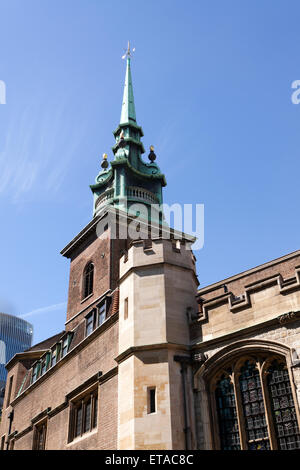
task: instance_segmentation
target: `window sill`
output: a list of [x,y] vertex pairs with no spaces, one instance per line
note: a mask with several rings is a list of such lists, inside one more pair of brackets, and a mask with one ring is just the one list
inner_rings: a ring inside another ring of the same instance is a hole
[[97,427],[92,430],[86,433],[85,433],[81,436],[75,438],[70,442],[66,445],[68,446],[71,446],[84,440],[89,437],[93,436],[93,435],[97,434],[98,430],[98,428]]
[[81,304],[82,304],[92,297],[93,297],[94,293],[91,294],[83,299],[81,302]]

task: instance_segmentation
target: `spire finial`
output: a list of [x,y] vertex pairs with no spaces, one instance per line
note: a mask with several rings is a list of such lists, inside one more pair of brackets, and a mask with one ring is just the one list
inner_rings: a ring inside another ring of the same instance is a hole
[[122,57],[124,60],[127,56],[126,72],[124,90],[122,106],[120,124],[125,124],[131,122],[137,123],[136,122],[135,106],[134,103],[133,90],[131,73],[130,60],[131,54],[135,51],[134,47],[131,51],[130,45],[130,41],[128,41],[128,45],[126,53]]
[[[131,57],[132,53],[131,55],[130,42],[128,39],[128,45],[127,50],[123,56],[122,55],[122,59],[125,59],[127,56],[127,58]],[[132,52],[135,52],[135,48],[134,49],[133,47]]]

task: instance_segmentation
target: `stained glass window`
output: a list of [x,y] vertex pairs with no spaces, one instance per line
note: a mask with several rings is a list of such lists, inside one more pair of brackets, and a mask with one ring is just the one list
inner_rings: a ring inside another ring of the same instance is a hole
[[263,450],[270,449],[270,446],[263,399],[261,383],[258,370],[255,365],[255,364],[247,360],[241,370],[241,374],[239,379],[244,416],[248,446],[248,450]]
[[229,377],[224,375],[219,381],[215,392],[217,407],[219,426],[221,446],[221,450],[240,450],[240,443],[238,422],[235,401],[234,389]]
[[[216,384],[215,394],[217,409],[219,437],[222,450],[248,449],[253,450],[268,450],[272,448],[277,448],[281,450],[287,450],[300,449],[300,435],[294,400],[288,371],[285,363],[280,360],[276,359],[266,369],[264,365],[266,358],[260,356],[246,360],[240,367],[232,366],[226,371]],[[262,384],[260,377],[259,366],[267,373],[266,381]],[[241,435],[243,440],[240,443],[239,430],[239,422],[243,427]],[[230,376],[235,377],[235,387],[231,381]],[[264,397],[265,396],[267,406],[271,408],[266,409]]]
[[281,450],[287,450],[300,449],[300,436],[297,421],[294,403],[288,371],[284,366],[284,365],[275,360],[268,369],[268,379],[267,379],[272,411],[274,425],[278,442],[278,448]]

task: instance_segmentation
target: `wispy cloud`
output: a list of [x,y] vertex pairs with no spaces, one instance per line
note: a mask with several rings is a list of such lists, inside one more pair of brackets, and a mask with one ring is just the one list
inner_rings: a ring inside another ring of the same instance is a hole
[[40,308],[34,310],[30,312],[20,315],[20,318],[25,318],[36,315],[39,315],[53,311],[55,311],[66,308],[67,304],[68,303],[64,302],[62,303],[56,304]]
[[34,194],[38,191],[42,194],[48,193],[52,195],[62,186],[69,167],[77,150],[84,138],[86,125],[81,122],[80,131],[77,127],[75,133],[71,122],[66,117],[68,97],[66,97],[61,101],[45,106],[42,99],[28,105],[18,117],[16,111],[7,126],[5,139],[1,146],[0,155],[0,194],[8,193],[14,203],[19,202],[25,195]]

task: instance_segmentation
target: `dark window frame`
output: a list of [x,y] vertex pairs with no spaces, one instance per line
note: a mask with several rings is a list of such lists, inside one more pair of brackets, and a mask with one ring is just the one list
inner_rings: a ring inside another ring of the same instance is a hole
[[[107,319],[107,314],[109,306],[108,305],[108,299],[106,298],[103,300],[85,316],[85,337],[89,336],[94,330],[104,324]],[[92,324],[92,329],[91,327]],[[89,327],[90,329],[87,328]]]
[[47,420],[44,420],[44,421],[35,425],[34,428],[33,446],[33,450],[45,450],[46,446],[47,428]]
[[61,350],[60,359],[61,359],[67,355],[69,346],[68,336],[67,336],[63,338],[61,342],[61,347],[60,352]]
[[[70,404],[69,438],[67,442],[72,442],[73,440],[78,438],[88,433],[97,428],[98,400],[98,387],[88,392],[79,398],[74,400]],[[89,405],[90,407],[88,422],[86,421],[87,417],[87,410]],[[80,420],[78,420],[79,412],[80,414]]]
[[[232,441],[226,443],[226,449],[235,450],[236,444],[243,450],[260,450],[269,449],[276,450],[280,448],[289,450],[300,448],[300,419],[296,392],[294,388],[290,366],[285,356],[275,353],[267,353],[263,351],[255,353],[244,353],[234,361],[226,362],[219,369],[210,379],[210,397],[212,408],[212,425],[214,445],[214,449],[225,450],[221,435],[222,424],[220,418],[221,413],[219,409],[220,405],[217,391],[220,383],[225,375],[232,386],[233,404],[232,397],[225,396],[225,405],[235,409],[236,422],[232,424],[231,429],[226,429],[226,435],[239,433],[239,443]],[[282,421],[287,424],[287,432],[282,435]],[[280,418],[278,422],[280,426],[276,430],[276,415]],[[253,430],[260,433],[260,435],[253,435]],[[279,416],[283,410],[285,419]],[[278,407],[278,396],[281,403]],[[277,383],[284,382],[279,387]],[[271,403],[274,397],[274,404]]]
[[33,363],[32,369],[32,373],[31,382],[32,384],[36,382],[40,375],[40,363],[39,361],[34,364]]
[[[100,326],[106,321],[107,317],[107,299],[105,299],[97,305],[98,317],[97,321],[97,325],[98,327]],[[101,315],[103,315],[104,313],[104,319],[100,322]],[[101,313],[101,309],[103,308],[103,310]]]
[[[55,347],[51,349],[50,364],[50,368],[55,366],[57,362],[58,354],[58,349],[56,345]],[[54,359],[55,357],[55,361]]]
[[[96,322],[97,311],[98,310],[94,308],[85,318],[85,336],[88,336],[94,331]],[[91,327],[91,329],[88,333],[88,328]]]
[[84,270],[83,277],[83,294],[82,296],[83,300],[87,298],[93,294],[94,288],[94,276],[95,268],[93,262],[89,262],[86,266]]
[[6,404],[6,408],[8,408],[10,404],[11,398],[12,388],[14,376],[12,375],[10,378],[9,383],[8,394]]
[[147,414],[153,414],[157,412],[157,393],[156,386],[152,386],[147,388]]

